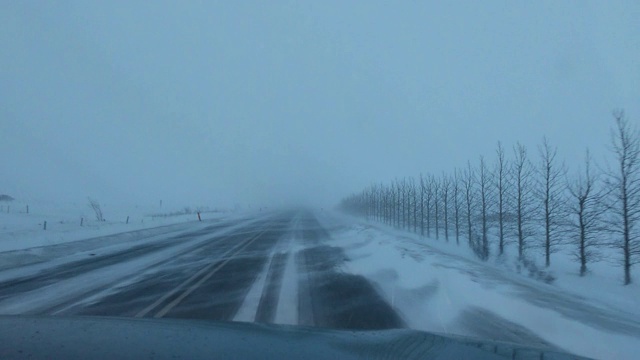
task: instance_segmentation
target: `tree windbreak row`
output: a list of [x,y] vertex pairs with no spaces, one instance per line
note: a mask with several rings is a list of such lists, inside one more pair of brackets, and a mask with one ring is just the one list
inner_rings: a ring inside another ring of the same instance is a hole
[[422,175],[418,178],[406,178],[389,183],[373,185],[342,200],[340,204],[341,209],[431,238],[446,240],[469,246],[480,259],[487,260],[492,256],[505,256],[507,246],[516,246],[518,261],[527,263],[533,251],[542,251],[546,267],[550,266],[553,254],[567,248],[578,264],[581,277],[589,272],[589,265],[613,253],[616,263],[622,267],[625,286],[632,281],[631,268],[640,261],[640,132],[626,119],[623,111],[615,111],[610,147],[616,162],[605,167],[595,166],[588,148],[581,166],[570,174],[567,168],[558,158],[557,149],[544,138],[536,154],[531,155],[526,147],[518,143],[511,149],[512,155],[498,142],[493,161],[489,161],[481,156],[475,164],[468,162],[466,168],[440,175]]

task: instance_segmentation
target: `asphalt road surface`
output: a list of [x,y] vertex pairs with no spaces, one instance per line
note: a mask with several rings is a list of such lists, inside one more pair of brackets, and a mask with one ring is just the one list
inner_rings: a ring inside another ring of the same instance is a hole
[[92,249],[78,249],[77,253],[33,264],[28,264],[0,273],[0,314],[65,315],[89,315],[158,318],[180,318],[308,325],[340,329],[384,329],[405,327],[404,321],[378,293],[373,285],[363,277],[341,272],[340,265],[346,260],[342,249],[325,245],[329,235],[310,211],[289,211],[265,214],[251,218],[197,224],[197,229],[177,231],[172,228],[119,246],[97,246]]

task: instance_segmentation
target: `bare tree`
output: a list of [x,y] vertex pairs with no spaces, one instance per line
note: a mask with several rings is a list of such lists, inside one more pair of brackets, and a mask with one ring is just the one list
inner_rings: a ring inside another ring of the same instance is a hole
[[539,149],[541,159],[538,170],[540,180],[538,197],[542,204],[542,220],[544,227],[545,236],[543,245],[545,254],[545,265],[550,267],[550,258],[552,253],[557,252],[558,247],[561,243],[559,233],[561,229],[561,221],[566,212],[564,207],[565,201],[564,197],[565,189],[562,179],[566,172],[563,164],[558,164],[556,159],[557,155],[557,147],[552,148],[545,136],[542,145]]
[[449,195],[451,186],[451,182],[449,177],[445,174],[443,174],[442,179],[442,200],[444,223],[445,240],[448,242],[449,240]]
[[395,200],[395,207],[394,211],[396,219],[396,227],[399,228],[401,227],[401,211],[402,203],[401,194],[401,190],[399,182],[396,180],[394,184]]
[[381,208],[382,200],[381,202],[382,194],[382,187],[376,184],[372,186],[372,193],[373,197],[372,201],[373,205],[373,212],[374,218],[377,222],[382,220],[381,215]]
[[413,232],[417,234],[418,219],[417,215],[419,206],[418,203],[417,186],[415,181],[413,177],[412,179],[411,177],[410,182],[412,197],[412,202],[413,214],[412,218],[413,224]]
[[405,228],[407,223],[407,214],[408,208],[407,204],[408,194],[408,188],[406,183],[406,179],[403,179],[401,183],[399,184],[401,195],[401,211],[402,217],[401,228]]
[[499,255],[504,254],[505,240],[505,222],[507,194],[508,189],[507,174],[507,163],[505,159],[505,154],[501,143],[499,141],[496,149],[497,161],[493,177],[495,186],[497,207],[498,227]]
[[640,246],[638,226],[640,219],[640,135],[635,127],[631,126],[625,118],[623,110],[613,112],[616,126],[612,134],[612,149],[616,158],[617,169],[609,171],[606,182],[611,195],[608,202],[609,214],[608,222],[610,230],[620,238],[613,245],[621,250],[623,256],[622,263],[624,271],[624,285],[631,284],[631,267],[639,261]]
[[433,203],[434,195],[435,181],[432,175],[425,181],[426,189],[426,219],[427,237],[431,237],[431,228],[432,222],[431,222],[433,210]]
[[583,173],[579,173],[574,181],[567,181],[569,194],[568,200],[569,206],[568,226],[569,236],[576,247],[573,253],[576,260],[580,262],[580,276],[584,276],[587,272],[587,264],[595,261],[601,258],[596,248],[603,243],[596,240],[603,229],[602,216],[606,207],[602,206],[602,200],[603,192],[597,188],[597,177],[591,172],[591,157],[587,149],[585,159],[585,168]]
[[406,227],[407,231],[411,231],[412,223],[411,224],[412,219],[413,207],[413,196],[411,182],[411,178],[408,179],[404,181],[406,181],[406,189],[407,193],[406,204],[406,216],[407,220],[406,223],[407,223]]
[[395,225],[395,194],[393,184],[389,184],[389,186],[387,186],[387,201],[388,223],[391,227]]
[[383,186],[382,195],[383,203],[382,208],[384,221],[386,225],[391,225],[391,190],[389,186]]
[[460,195],[461,191],[461,177],[460,172],[456,169],[452,182],[452,190],[453,204],[454,216],[455,230],[456,242],[459,246],[460,230],[460,218],[462,210],[462,203]]
[[390,186],[385,186],[383,192],[383,210],[385,222],[388,225],[392,225],[392,191]]
[[403,193],[405,194],[404,198],[405,202],[404,207],[405,212],[403,215],[405,219],[404,222],[406,231],[410,231],[411,223],[411,188],[410,181],[406,177],[403,181]]
[[477,178],[480,201],[481,213],[482,244],[482,248],[480,250],[480,257],[485,260],[488,259],[489,254],[488,235],[488,225],[487,221],[488,209],[488,200],[490,196],[489,191],[489,173],[483,156],[480,156],[480,162],[478,172],[478,178]]
[[94,212],[97,220],[101,222],[104,221],[103,215],[100,204],[97,200],[90,198],[88,198],[89,204],[89,206]]
[[427,189],[426,183],[424,178],[422,174],[420,176],[420,228],[421,236],[425,235],[424,221],[425,205],[425,200]]
[[532,180],[533,168],[528,158],[526,149],[524,145],[518,143],[514,148],[515,157],[513,163],[513,169],[512,174],[514,186],[514,211],[516,215],[516,233],[518,241],[518,252],[519,260],[524,261],[524,252],[527,245],[527,240],[533,233],[531,226],[531,222],[534,217],[534,191]]
[[381,184],[380,184],[376,186],[376,212],[377,216],[376,220],[380,222],[385,222],[385,190],[383,185]]
[[467,168],[464,173],[462,179],[462,183],[464,190],[466,210],[467,230],[469,245],[473,247],[473,234],[472,227],[473,209],[475,201],[474,192],[474,187],[475,177],[474,172],[469,161],[467,164]]
[[437,179],[433,177],[433,185],[434,193],[433,191],[434,199],[434,204],[435,216],[434,218],[435,222],[434,226],[435,228],[436,240],[439,239],[439,225],[440,205],[439,207],[440,199],[440,193],[441,185]]
[[368,188],[363,191],[362,196],[363,203],[365,212],[365,218],[369,221],[373,214],[372,210],[373,206],[373,189],[369,188]]

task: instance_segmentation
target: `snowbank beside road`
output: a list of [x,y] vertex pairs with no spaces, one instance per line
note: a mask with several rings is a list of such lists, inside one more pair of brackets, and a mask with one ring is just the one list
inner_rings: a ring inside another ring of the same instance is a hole
[[[344,248],[349,259],[343,267],[345,272],[364,276],[375,283],[388,302],[400,313],[411,328],[434,332],[521,343],[531,346],[553,347],[588,357],[608,359],[633,359],[640,350],[640,309],[637,305],[640,289],[634,285],[625,287],[618,284],[610,284],[607,277],[594,276],[583,278],[561,274],[562,280],[548,284],[511,271],[501,264],[480,262],[465,246],[456,246],[455,240],[449,242],[427,239],[378,224],[333,214],[319,216],[325,227],[332,229],[331,245]],[[603,293],[603,289],[613,291],[616,296]]]

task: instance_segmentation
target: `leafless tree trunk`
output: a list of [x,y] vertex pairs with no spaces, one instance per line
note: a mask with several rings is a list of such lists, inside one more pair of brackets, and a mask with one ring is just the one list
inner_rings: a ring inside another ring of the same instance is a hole
[[391,216],[390,209],[390,190],[388,186],[384,186],[382,190],[382,197],[383,201],[382,208],[384,223],[388,225],[391,225],[390,220]]
[[468,236],[469,246],[473,246],[473,236],[472,225],[474,198],[474,189],[473,185],[475,181],[474,179],[475,177],[473,170],[469,162],[468,163],[462,181],[463,186],[465,194],[466,213],[467,225],[467,232]]
[[395,184],[391,183],[389,187],[389,191],[390,201],[389,205],[390,211],[390,225],[392,226],[396,226],[396,191]]
[[402,219],[400,228],[404,229],[406,226],[406,217],[407,209],[406,204],[407,192],[406,181],[403,179],[402,183],[399,184],[401,195],[401,211]]
[[426,219],[427,237],[430,237],[431,232],[431,228],[432,222],[431,224],[433,205],[434,191],[435,185],[435,181],[432,176],[429,176],[425,183],[427,187],[426,191],[426,214],[427,218]]
[[412,192],[413,212],[413,232],[417,234],[418,219],[417,215],[419,206],[418,204],[417,187],[416,183],[414,179],[415,178],[411,178],[411,188]]
[[97,200],[90,198],[88,198],[89,203],[89,207],[94,211],[97,221],[101,221],[100,222],[104,221],[103,215],[100,204]]
[[603,243],[597,241],[598,235],[603,231],[602,215],[606,207],[602,206],[603,191],[597,189],[597,178],[591,171],[591,159],[588,149],[585,158],[585,166],[584,173],[579,173],[576,179],[568,182],[569,197],[568,200],[569,205],[568,228],[569,234],[577,248],[574,253],[575,258],[580,262],[580,276],[584,276],[587,272],[587,264],[599,260],[600,257],[597,251],[597,247]]
[[411,206],[410,201],[410,196],[411,194],[410,190],[410,186],[407,180],[408,179],[403,179],[403,197],[405,202],[403,206],[404,210],[403,218],[404,218],[403,222],[403,226],[405,230],[409,231],[410,229],[410,215],[411,211],[410,206]]
[[407,219],[406,224],[406,229],[407,231],[411,231],[412,223],[411,225],[412,218],[411,216],[413,211],[412,210],[413,205],[412,201],[413,197],[412,183],[412,179],[411,178],[405,181],[407,191],[406,189],[407,194],[406,203],[406,213],[407,211],[406,217]]
[[532,174],[533,172],[532,165],[528,159],[526,149],[522,144],[518,143],[514,148],[515,156],[513,164],[513,169],[512,173],[515,193],[515,208],[518,245],[518,253],[520,262],[524,260],[524,252],[527,245],[527,240],[531,235],[530,223],[535,211],[532,198],[533,194]]
[[497,160],[496,166],[493,178],[495,182],[495,187],[497,198],[498,233],[499,247],[499,255],[504,254],[505,240],[505,229],[506,199],[508,186],[507,179],[507,163],[506,163],[504,150],[501,143],[499,142],[496,150]]
[[453,202],[454,214],[455,230],[456,242],[459,246],[460,230],[460,219],[462,203],[461,201],[460,194],[461,189],[460,186],[460,174],[458,170],[456,170],[454,176],[452,184],[452,190]]
[[611,196],[608,204],[610,217],[608,223],[612,232],[620,237],[620,241],[616,242],[614,246],[622,250],[623,256],[622,263],[624,271],[624,285],[631,284],[631,267],[638,261],[637,257],[640,253],[640,247],[639,236],[637,227],[640,221],[640,135],[635,127],[631,126],[625,118],[623,111],[614,111],[616,127],[612,135],[612,147],[616,158],[618,169],[608,172],[607,183]]
[[433,213],[433,191],[435,187],[435,181],[433,178],[433,176],[429,176],[429,180],[428,178],[426,185],[427,183],[427,237],[431,237],[431,227],[432,223],[431,221]]
[[395,213],[397,220],[396,224],[397,228],[401,228],[401,221],[400,223],[401,215],[401,205],[402,207],[401,191],[400,184],[396,181],[394,185],[395,189],[395,194],[396,206]]
[[424,203],[425,199],[426,191],[427,190],[425,180],[422,174],[420,176],[420,226],[421,236],[425,236],[424,215],[425,205]]
[[478,173],[478,187],[480,196],[482,232],[482,241],[481,256],[483,260],[487,260],[489,255],[488,232],[487,216],[488,212],[489,185],[489,175],[483,155],[482,157],[481,155]]
[[442,187],[443,213],[444,227],[445,239],[448,243],[449,239],[449,220],[448,222],[449,214],[449,195],[451,186],[451,182],[449,178],[446,174],[443,174],[442,181]]
[[[361,198],[360,199],[362,202],[363,208],[365,213],[365,217],[368,222],[370,220],[371,212],[371,195],[370,193],[371,189],[365,189],[362,194]],[[191,211],[192,210],[188,209],[187,213],[190,213]]]
[[382,222],[383,221],[382,214],[382,186],[377,186],[375,187],[375,191],[374,208],[375,220],[378,221]]
[[560,241],[558,234],[561,225],[560,221],[565,212],[563,205],[565,203],[564,196],[565,189],[561,180],[565,174],[564,165],[557,165],[557,148],[552,148],[545,136],[542,146],[539,149],[541,160],[538,171],[540,180],[539,193],[539,199],[542,203],[542,218],[544,226],[545,237],[544,241],[545,261],[545,265],[549,268],[551,254],[557,251]]
[[382,186],[375,185],[374,190],[375,190],[374,195],[375,196],[374,201],[374,212],[376,221],[382,221]]
[[437,179],[433,177],[434,199],[434,205],[435,215],[434,219],[435,221],[435,228],[436,240],[440,239],[439,238],[439,221],[440,209],[439,205],[440,201],[440,191],[441,185]]
[[389,225],[389,192],[386,186],[382,185],[380,191],[381,191],[382,199],[382,204],[380,204],[380,210],[382,214],[382,220],[385,224]]

